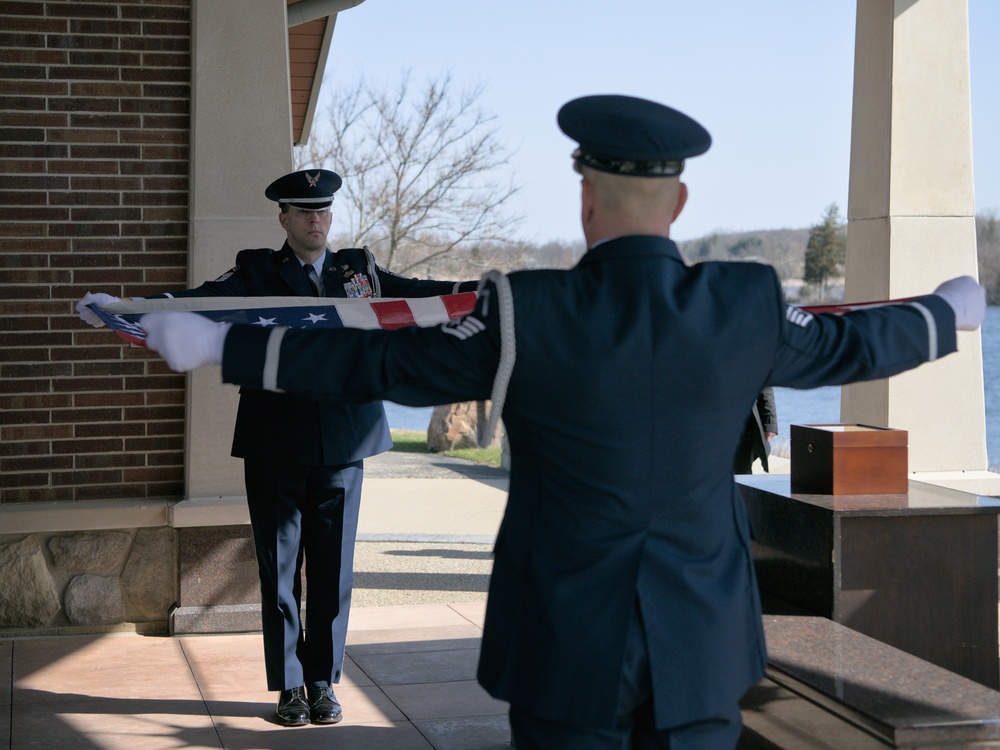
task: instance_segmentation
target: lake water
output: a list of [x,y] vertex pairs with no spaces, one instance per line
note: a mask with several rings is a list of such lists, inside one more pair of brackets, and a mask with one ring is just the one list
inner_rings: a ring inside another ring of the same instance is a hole
[[[835,386],[802,391],[782,388],[774,389],[779,420],[779,442],[788,440],[791,424],[810,424],[836,423],[840,421],[840,388]],[[988,307],[982,330],[984,373],[987,452],[990,466],[1000,464],[1000,307]],[[390,426],[395,429],[426,430],[430,420],[432,408],[409,408],[386,402],[385,406]]]

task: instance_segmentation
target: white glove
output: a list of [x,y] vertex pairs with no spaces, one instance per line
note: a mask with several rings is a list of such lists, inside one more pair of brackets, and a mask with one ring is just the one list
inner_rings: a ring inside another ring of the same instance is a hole
[[99,307],[103,307],[109,304],[120,301],[120,298],[111,295],[100,293],[95,294],[88,292],[76,305],[76,310],[78,311],[80,319],[94,327],[103,327],[105,324],[93,311],[89,309],[88,305],[93,304]]
[[986,289],[971,277],[966,275],[951,279],[942,283],[933,292],[944,299],[954,310],[957,330],[975,330],[979,328],[984,318],[986,306]]
[[146,346],[161,356],[174,372],[185,372],[205,365],[221,363],[225,338],[232,323],[216,323],[197,313],[185,312],[155,312],[141,316],[139,323],[146,333]]

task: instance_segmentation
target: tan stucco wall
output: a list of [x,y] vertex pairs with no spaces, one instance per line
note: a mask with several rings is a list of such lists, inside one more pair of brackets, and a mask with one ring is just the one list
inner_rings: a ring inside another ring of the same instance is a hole
[[[940,281],[962,274],[977,275],[971,124],[967,0],[894,0],[890,2],[857,2],[857,13],[847,261],[845,297],[848,301],[904,297],[932,291]],[[987,469],[981,346],[979,332],[959,334],[959,353],[887,381],[845,387],[840,418],[847,423],[864,423],[909,430],[909,466],[912,472],[975,471]]]
[[[262,193],[271,180],[292,170],[291,122],[289,101],[287,35],[284,0],[195,0],[192,23],[192,114],[189,284],[195,286],[231,268],[237,251],[248,247],[279,247],[284,238],[274,205]],[[242,462],[229,456],[238,395],[234,387],[221,385],[219,368],[211,367],[189,374],[187,412],[187,493],[190,498],[243,494]]]

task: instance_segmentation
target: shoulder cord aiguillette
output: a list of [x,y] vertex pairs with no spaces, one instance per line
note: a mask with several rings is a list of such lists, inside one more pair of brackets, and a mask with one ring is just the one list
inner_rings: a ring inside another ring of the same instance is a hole
[[372,285],[373,293],[373,297],[382,298],[379,276],[377,272],[377,265],[373,254],[370,250],[368,245],[364,245],[363,249],[367,262],[367,267],[368,275]]
[[509,278],[497,270],[491,270],[483,275],[477,288],[477,293],[481,293],[487,282],[493,282],[496,288],[498,312],[500,319],[500,355],[498,365],[491,392],[491,407],[489,415],[485,415],[485,406],[483,402],[477,403],[477,442],[480,447],[486,447],[491,443],[503,410],[507,389],[514,365],[516,352],[515,346],[514,308]]

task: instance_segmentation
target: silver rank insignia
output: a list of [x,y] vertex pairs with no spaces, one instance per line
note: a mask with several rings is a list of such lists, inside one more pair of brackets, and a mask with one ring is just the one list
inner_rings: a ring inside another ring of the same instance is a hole
[[365,298],[374,296],[369,278],[364,273],[356,273],[348,282],[343,285],[347,298]]

